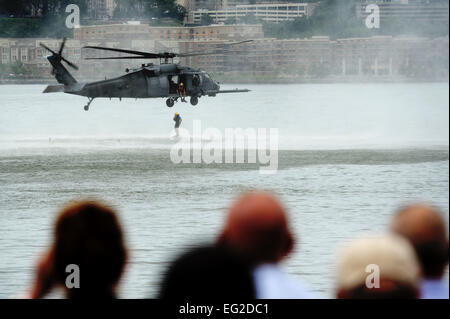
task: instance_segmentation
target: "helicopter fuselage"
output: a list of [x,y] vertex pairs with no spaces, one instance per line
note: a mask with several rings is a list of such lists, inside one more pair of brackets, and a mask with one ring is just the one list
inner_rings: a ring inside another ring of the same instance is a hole
[[115,78],[88,83],[77,83],[71,86],[65,87],[65,93],[79,95],[94,98],[144,98],[175,97],[179,96],[179,88],[181,82],[183,84],[186,96],[190,96],[199,97],[204,95],[213,96],[219,93],[220,87],[205,71],[191,68],[174,64],[167,64],[157,65],[147,64],[137,69],[129,71],[125,75]]

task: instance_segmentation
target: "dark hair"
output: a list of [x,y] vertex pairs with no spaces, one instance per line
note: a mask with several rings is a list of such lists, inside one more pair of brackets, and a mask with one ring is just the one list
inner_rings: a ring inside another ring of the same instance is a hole
[[186,300],[217,300],[234,298],[237,299],[255,299],[254,286],[250,269],[248,265],[236,255],[227,248],[220,245],[215,246],[206,246],[195,248],[180,256],[172,263],[164,277],[161,287],[159,298],[165,299]]
[[[417,299],[418,295],[417,289],[413,286],[409,284],[405,283],[388,280],[381,280],[380,284],[380,288],[367,288],[365,284],[359,286],[350,290],[346,291],[346,298],[353,299]],[[381,289],[389,284],[389,288]]]
[[414,247],[417,255],[422,267],[423,274],[425,278],[439,278],[441,277],[449,259],[448,245],[440,241],[430,241],[424,242],[414,243]]
[[62,210],[56,222],[54,246],[53,270],[56,283],[64,284],[67,276],[66,269],[67,265],[74,264],[80,268],[80,288],[68,289],[68,297],[114,297],[114,287],[120,279],[126,260],[126,249],[124,245],[122,231],[115,213],[110,207],[92,201],[74,203]]

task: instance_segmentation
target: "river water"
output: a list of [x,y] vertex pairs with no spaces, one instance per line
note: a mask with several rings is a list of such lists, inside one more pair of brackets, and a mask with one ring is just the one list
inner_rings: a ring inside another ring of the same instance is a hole
[[[437,204],[443,209],[448,226],[449,192],[449,94],[448,83],[427,84],[345,84],[283,85],[248,85],[252,92],[202,98],[196,107],[179,102],[170,110],[163,100],[94,100],[88,113],[83,110],[85,98],[61,94],[41,94],[44,85],[0,86],[0,298],[12,298],[29,288],[36,259],[51,240],[54,217],[63,203],[71,199],[89,196],[104,199],[116,207],[125,232],[130,258],[120,286],[120,298],[155,297],[160,279],[168,263],[177,253],[194,244],[213,240],[223,224],[226,208],[241,191],[257,188],[275,192],[287,208],[292,229],[297,239],[296,249],[283,263],[286,271],[306,283],[320,296],[331,298],[334,292],[334,265],[336,252],[341,245],[360,235],[384,232],[394,210],[405,202],[423,200]],[[183,117],[184,134],[195,132],[195,121],[201,121],[202,132],[208,127],[224,133],[227,128],[278,128],[277,170],[273,175],[261,174],[259,163],[218,163],[176,164],[171,161],[170,152],[176,142],[170,138],[175,110]]]

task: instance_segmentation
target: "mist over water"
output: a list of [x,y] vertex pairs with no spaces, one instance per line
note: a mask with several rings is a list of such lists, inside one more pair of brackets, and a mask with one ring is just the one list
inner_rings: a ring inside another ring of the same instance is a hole
[[[84,147],[170,147],[174,143],[167,140],[173,127],[172,117],[175,111],[180,113],[183,119],[182,127],[193,133],[193,120],[201,120],[202,131],[209,127],[218,128],[223,133],[226,128],[279,128],[279,145],[281,149],[326,149],[448,146],[449,129],[448,120],[449,111],[448,102],[449,94],[447,82],[426,84],[325,84],[291,85],[239,85],[252,89],[250,93],[221,95],[201,98],[197,106],[179,102],[172,109],[165,107],[165,99],[119,100],[100,99],[94,100],[88,113],[81,108],[86,104],[86,98],[64,94],[40,94],[45,86],[0,86],[2,113],[0,117],[0,147],[9,148],[8,141],[14,141],[13,148],[23,145],[48,147],[49,138],[63,146]],[[235,88],[223,84],[222,89]]]
[[[308,283],[317,295],[332,298],[334,290],[334,263],[337,250],[344,243],[361,234],[384,232],[393,211],[404,202],[419,200],[431,201],[443,208],[448,226],[449,197],[448,106],[449,91],[447,83],[427,84],[369,84],[245,85],[253,92],[201,98],[196,108],[186,103],[178,103],[170,110],[163,99],[133,100],[94,100],[88,113],[84,111],[85,98],[61,94],[40,94],[45,86],[0,86],[0,270],[0,298],[14,297],[30,286],[36,259],[51,241],[53,222],[59,207],[67,200],[92,196],[104,199],[117,207],[130,251],[130,260],[120,288],[120,297],[129,298],[155,297],[161,276],[170,260],[180,251],[199,242],[214,240],[224,221],[226,209],[235,196],[244,190],[258,188],[275,191],[286,206],[297,243],[294,253],[283,263],[287,271],[301,281]],[[278,172],[270,176],[259,174],[258,164],[173,164],[169,158],[173,112],[179,112],[183,119],[182,127],[193,133],[193,120],[201,120],[202,128],[215,127],[224,132],[225,128],[278,128],[280,148]],[[223,85],[223,90],[236,87]]]

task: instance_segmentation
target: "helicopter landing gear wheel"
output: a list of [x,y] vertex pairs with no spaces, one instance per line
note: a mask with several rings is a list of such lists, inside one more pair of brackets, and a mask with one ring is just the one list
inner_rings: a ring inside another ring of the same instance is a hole
[[166,105],[171,108],[172,107],[174,106],[174,100],[172,98],[168,98],[166,101]]
[[90,105],[94,99],[95,98],[89,98],[88,96],[88,103],[84,106],[84,110],[87,111],[89,110],[89,107]]
[[198,97],[194,96],[193,95],[190,99],[191,106],[192,105],[194,106],[198,104]]

